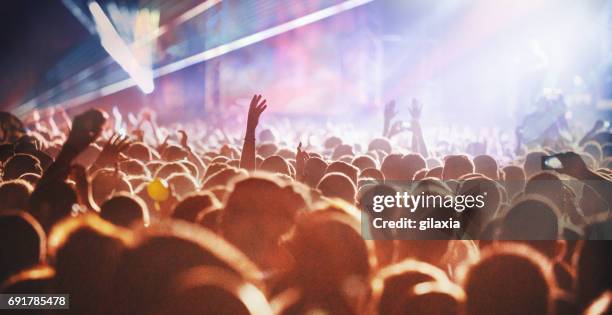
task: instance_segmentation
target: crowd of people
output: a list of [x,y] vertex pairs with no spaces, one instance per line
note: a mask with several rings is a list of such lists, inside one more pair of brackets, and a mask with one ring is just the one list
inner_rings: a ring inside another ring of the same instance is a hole
[[[612,239],[610,208],[612,201],[612,134],[601,120],[584,136],[570,142],[548,131],[538,143],[521,141],[521,130],[517,127],[515,146],[492,153],[492,143],[461,142],[426,143],[420,117],[423,107],[416,101],[409,105],[410,127],[398,122],[396,105],[392,102],[384,106],[382,133],[358,145],[345,140],[342,135],[318,130],[306,144],[290,126],[257,129],[268,104],[261,95],[253,96],[241,137],[228,136],[223,130],[196,124],[159,126],[154,111],[144,109],[137,118],[121,121],[121,115],[92,108],[71,118],[63,109],[32,113],[23,123],[5,112],[2,117],[0,204],[0,293],[70,293],[70,311],[74,314],[529,314],[610,314],[612,310],[612,247],[604,239]],[[368,217],[367,198],[373,192],[392,194],[400,189],[443,196],[487,192],[486,207],[477,211],[451,212],[435,209],[460,221],[467,239],[410,240],[389,238],[371,240],[364,238],[363,220]],[[563,166],[555,170],[543,169],[542,157],[554,155]],[[393,140],[406,128],[411,136],[408,144]],[[397,188],[397,182],[411,183]]]

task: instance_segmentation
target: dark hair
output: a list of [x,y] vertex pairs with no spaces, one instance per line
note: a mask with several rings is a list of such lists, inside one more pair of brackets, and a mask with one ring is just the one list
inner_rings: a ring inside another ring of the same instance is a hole
[[481,254],[481,259],[475,264],[471,266],[464,277],[463,284],[467,297],[466,302],[466,314],[549,314],[554,284],[550,263],[545,257],[529,247],[524,245],[507,243],[503,244],[498,243],[485,248]]
[[28,154],[22,153],[18,153],[9,158],[4,164],[4,170],[3,179],[6,180],[16,179],[20,177],[23,173],[31,173],[42,174],[42,168],[39,161],[35,156]]
[[195,223],[198,216],[200,212],[211,207],[211,206],[218,207],[220,206],[220,204],[216,197],[210,192],[196,192],[188,195],[177,204],[174,209],[171,216],[176,219],[180,219]]
[[44,261],[46,253],[46,239],[45,234],[41,226],[32,216],[25,212],[21,211],[0,211],[0,258],[0,283],[7,279],[9,275],[15,272],[35,265]]
[[33,189],[32,185],[28,182],[24,180],[20,179],[13,180],[4,182],[0,182],[0,210],[8,210],[12,209],[19,210],[28,210],[28,201]]
[[117,225],[125,227],[129,227],[136,222],[140,222],[146,226],[148,226],[150,221],[148,208],[142,199],[137,196],[124,193],[120,193],[105,201],[101,206],[100,216],[104,219]]

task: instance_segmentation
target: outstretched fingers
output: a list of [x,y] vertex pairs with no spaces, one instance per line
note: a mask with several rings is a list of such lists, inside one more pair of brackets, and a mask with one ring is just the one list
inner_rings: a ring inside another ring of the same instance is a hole
[[252,98],[250,104],[250,108],[253,109],[257,107],[260,101],[262,97],[263,96],[255,94]]

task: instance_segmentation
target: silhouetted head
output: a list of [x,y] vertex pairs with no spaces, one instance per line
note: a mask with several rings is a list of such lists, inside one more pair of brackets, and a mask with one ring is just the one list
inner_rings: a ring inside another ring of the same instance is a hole
[[525,195],[511,206],[507,212],[502,222],[500,238],[508,240],[556,240],[560,234],[559,219],[559,215],[556,206],[546,199],[536,195]]
[[445,158],[444,165],[442,172],[442,179],[445,180],[458,179],[462,176],[474,172],[474,166],[472,162],[467,156],[463,155],[450,155]]
[[554,287],[551,266],[547,258],[528,246],[517,244],[494,244],[484,249],[481,254],[481,259],[467,270],[462,282],[467,297],[466,302],[466,314],[549,314],[552,294]]
[[441,166],[437,167],[435,167],[427,171],[426,175],[424,176],[427,178],[433,178],[442,179],[443,167]]
[[9,143],[2,143],[4,144],[0,144],[0,163],[4,163],[6,161],[15,154],[14,145],[15,144]]
[[167,163],[159,167],[156,171],[154,177],[166,179],[175,174],[184,174],[191,175],[189,168],[182,163],[178,162],[180,161],[177,161],[173,162]]
[[28,209],[28,201],[33,189],[32,185],[28,182],[24,180],[19,179],[8,181],[0,182],[0,210],[24,210],[24,211]]
[[385,179],[383,173],[379,170],[375,168],[368,168],[360,172],[359,178],[368,178],[380,181],[384,181]]
[[137,231],[138,239],[122,256],[113,279],[113,310],[109,313],[120,314],[154,314],[159,308],[158,302],[163,301],[168,297],[169,291],[173,289],[173,282],[176,277],[193,267],[204,266],[212,266],[219,267],[257,285],[261,285],[256,277],[261,277],[261,272],[244,254],[219,236],[199,226],[182,221],[169,221],[160,222],[154,226]]
[[56,271],[54,279],[54,290],[71,293],[70,309],[76,313],[87,314],[108,314],[112,305],[111,297],[113,280],[118,262],[125,247],[133,241],[133,236],[128,232],[103,220],[92,214],[87,214],[77,217],[69,217],[55,225],[49,235],[49,250],[51,263]]
[[547,198],[552,201],[555,205],[560,206],[562,205],[562,198],[564,189],[564,185],[560,179],[557,175],[550,172],[541,172],[535,174],[530,177],[526,183],[525,190],[524,190],[526,194],[535,194],[543,196]]
[[317,186],[317,189],[321,191],[324,196],[332,198],[339,198],[344,200],[350,203],[354,203],[356,195],[356,189],[355,185],[349,177],[344,174],[340,173],[327,173],[321,180]]
[[311,187],[315,188],[325,173],[327,168],[327,163],[320,158],[316,157],[311,157],[306,161],[304,168],[304,182]]
[[29,173],[42,174],[42,168],[38,159],[32,155],[22,153],[18,153],[9,158],[5,163],[3,167],[4,171],[3,180],[8,180],[15,179],[19,178],[22,174]]
[[[461,211],[460,217],[462,230],[466,232],[472,237],[477,239],[487,222],[493,219],[497,213],[502,200],[502,196],[497,183],[490,179],[483,177],[475,177],[461,182],[457,190],[457,198],[463,198],[464,201],[470,196],[474,198],[475,202],[472,202],[473,206],[469,207]],[[482,201],[482,205],[478,205],[478,200]]]
[[182,272],[172,279],[171,283],[161,296],[162,300],[152,302],[152,315],[163,315],[182,314],[186,315],[207,314],[211,315],[224,314],[233,315],[272,314],[272,310],[265,296],[261,290],[241,277],[223,268],[208,266],[198,266]]
[[266,143],[261,143],[257,148],[256,154],[261,155],[264,159],[273,155],[278,151],[278,147],[274,143],[270,142]]
[[382,138],[376,138],[371,141],[368,146],[368,151],[377,151],[379,150],[385,152],[386,154],[390,154],[392,152],[392,148],[391,144],[388,139]]
[[209,164],[205,174],[204,177],[204,178],[208,178],[218,172],[228,167],[228,166],[226,163],[222,162],[217,162],[215,163]]
[[91,185],[92,195],[96,204],[100,205],[111,196],[115,193],[123,192],[132,193],[132,188],[129,182],[125,179],[125,175],[122,171],[117,172],[111,169],[98,169],[92,176]]
[[151,149],[145,144],[141,142],[134,142],[129,145],[129,146],[125,153],[128,156],[134,159],[136,159],[146,163],[147,162],[151,161],[153,157],[152,154]]
[[358,168],[352,165],[345,162],[339,161],[335,161],[328,165],[325,172],[327,174],[335,172],[337,173],[341,173],[345,175],[350,178],[354,185],[358,184],[357,183],[358,176],[359,170]]
[[217,199],[212,193],[208,192],[199,192],[195,193],[192,193],[186,196],[176,205],[172,214],[172,217],[176,219],[180,219],[195,223],[198,216],[201,212],[212,207],[217,208],[221,206],[220,202]]
[[261,164],[258,169],[264,171],[275,173],[285,174],[286,175],[291,176],[290,167],[288,162],[283,158],[277,155],[273,155],[263,160]]
[[353,156],[353,150],[351,146],[346,144],[340,144],[334,148],[331,158],[334,161],[339,159],[344,156]]
[[42,226],[45,231],[48,231],[54,223],[70,215],[73,210],[74,205],[77,203],[77,197],[75,192],[70,185],[64,182],[56,182],[45,186],[45,189],[38,189],[33,192],[29,201],[29,211],[38,221]]
[[341,298],[348,301],[354,301],[368,292],[367,282],[372,268],[370,258],[373,253],[361,236],[359,223],[357,219],[345,213],[336,210],[323,209],[310,212],[299,218],[295,228],[290,237],[284,245],[291,253],[295,257],[294,280],[297,285],[304,290],[305,294],[314,299],[324,300],[327,295],[338,291]]
[[331,150],[338,146],[342,144],[342,140],[338,137],[336,136],[333,136],[329,137],[325,140],[323,145],[325,149],[330,150]]
[[15,272],[35,265],[44,261],[46,254],[46,241],[45,234],[41,226],[32,216],[25,212],[21,211],[0,211],[0,258],[0,283],[7,279],[8,276]]
[[612,269],[609,267],[612,266],[612,249],[608,241],[582,241],[576,250],[573,258],[576,269],[577,276],[576,287],[576,297],[579,307],[585,307],[604,292],[610,289],[610,283],[612,283]]
[[170,162],[173,161],[177,161],[185,159],[188,157],[188,152],[183,148],[179,146],[175,145],[168,145],[161,153],[161,158],[166,161]]
[[[279,179],[262,173],[261,175],[238,180],[233,185],[233,189],[227,198],[221,219],[220,226],[223,236],[232,243],[238,247],[261,266],[268,265],[267,259],[274,260],[273,254],[266,251],[276,247],[279,237],[290,229],[299,210],[303,209],[306,205],[304,197],[290,185],[284,185]],[[252,235],[257,235],[256,239]]]
[[450,282],[443,271],[432,265],[420,261],[407,259],[392,265],[387,266],[377,272],[371,281],[373,306],[375,307],[379,314],[396,314],[405,302],[405,297],[407,293],[412,292],[415,286],[422,283],[429,283],[433,282],[444,283]]
[[384,159],[381,165],[381,170],[387,180],[405,180],[401,177],[402,161],[402,154],[388,154]]
[[498,179],[498,166],[496,160],[492,157],[488,155],[479,155],[475,157],[474,156],[473,160],[475,172],[482,174],[491,179],[496,180]]
[[209,189],[213,187],[221,185],[222,186],[228,185],[229,182],[233,179],[247,176],[247,172],[242,169],[237,169],[229,166],[224,169],[207,178],[205,182],[203,183],[202,188],[205,189]]
[[146,167],[144,163],[139,160],[133,159],[128,159],[130,160],[126,160],[119,163],[119,169],[128,175],[135,176],[143,176],[150,177],[150,173],[148,168]]
[[510,165],[503,168],[502,171],[504,176],[503,181],[505,187],[508,194],[509,199],[511,199],[519,193],[523,191],[525,186],[526,180],[526,176],[524,171],[521,167],[517,166]]
[[532,151],[526,154],[523,166],[525,173],[527,178],[528,178],[537,173],[542,171],[542,157],[549,155],[543,151]]
[[413,180],[414,176],[419,170],[426,169],[426,163],[423,157],[419,154],[406,154],[401,159],[401,170],[400,168],[401,173],[400,177],[405,180]]
[[263,142],[261,143],[268,142],[272,142],[272,143],[276,142],[276,137],[275,133],[272,129],[268,128],[267,128],[260,131],[258,137],[259,141]]
[[179,173],[171,175],[167,178],[167,182],[170,187],[172,187],[172,190],[176,195],[179,199],[191,193],[199,191],[199,185],[195,179],[190,175]]
[[149,225],[150,221],[148,208],[142,199],[137,196],[123,193],[114,196],[103,203],[100,208],[101,208],[100,216],[104,219],[116,225],[125,227],[129,227],[138,222],[145,226]]
[[356,167],[361,171],[362,171],[368,168],[377,168],[377,163],[375,159],[370,156],[366,155],[360,155],[355,157],[354,157],[351,163],[352,165]]

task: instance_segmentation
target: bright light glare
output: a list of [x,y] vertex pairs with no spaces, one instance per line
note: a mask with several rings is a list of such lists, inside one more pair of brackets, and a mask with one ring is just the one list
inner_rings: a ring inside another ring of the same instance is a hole
[[[159,77],[185,68],[191,65],[208,60],[272,37],[292,30],[324,19],[374,1],[375,0],[348,0],[343,2],[301,17],[279,25],[208,50],[164,66],[155,70],[155,77]],[[151,92],[154,88],[152,79],[153,75],[151,72],[150,86],[139,84],[135,76],[131,75],[133,80],[128,79],[113,83],[95,91],[89,92],[62,102],[63,106],[67,108],[80,105],[101,97],[109,95],[134,86],[134,80],[144,92],[147,93],[143,87],[149,87]],[[96,21],[100,19],[104,20],[108,28],[112,28],[112,33],[122,44],[129,54],[129,49],[117,34],[110,22],[97,3],[93,2],[89,5],[98,29],[100,24]],[[18,107],[15,111],[21,115],[26,113],[36,106],[36,98]],[[198,12],[210,8],[210,6],[198,7]],[[222,1],[210,1],[212,5]],[[147,72],[147,78],[151,71],[142,70]],[[190,18],[186,14],[185,19]],[[99,31],[101,38],[103,33]],[[109,52],[116,61],[117,59]]]
[[155,77],[162,76],[211,59],[265,40],[270,38],[313,23],[355,8],[373,1],[374,0],[348,0],[343,2],[278,25],[250,35],[241,38],[226,44],[221,45],[191,56],[164,66],[155,70]]
[[141,66],[130,50],[128,46],[119,35],[110,21],[97,2],[93,1],[89,3],[89,8],[92,14],[103,47],[109,54],[129,75],[144,93],[148,94],[154,91],[153,75],[152,71]]

